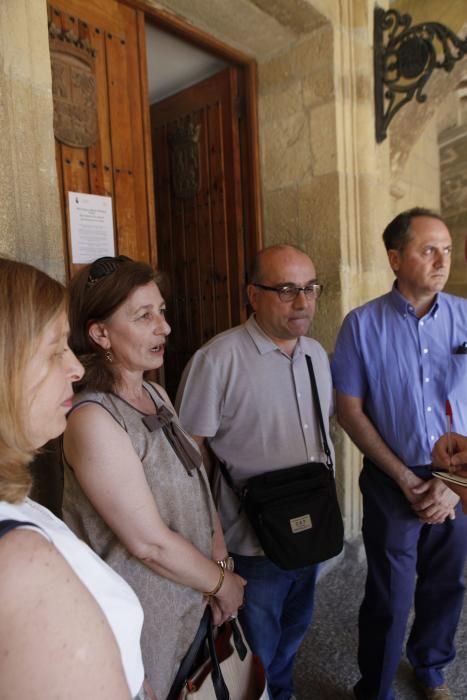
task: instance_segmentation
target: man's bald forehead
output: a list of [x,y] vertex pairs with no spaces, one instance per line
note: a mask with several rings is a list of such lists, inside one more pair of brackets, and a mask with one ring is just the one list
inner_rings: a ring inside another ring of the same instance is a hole
[[290,244],[276,244],[262,249],[255,257],[250,273],[249,278],[250,282],[260,282],[264,275],[267,269],[269,264],[277,259],[277,257],[290,255],[302,257],[309,262],[313,264],[307,253],[298,247]]

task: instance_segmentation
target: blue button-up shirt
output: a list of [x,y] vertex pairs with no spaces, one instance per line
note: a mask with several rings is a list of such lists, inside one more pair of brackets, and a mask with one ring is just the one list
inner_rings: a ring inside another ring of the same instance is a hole
[[450,401],[453,413],[453,430],[467,435],[467,354],[456,354],[456,349],[467,340],[467,300],[443,293],[438,294],[429,312],[421,318],[417,318],[413,307],[394,287],[391,292],[350,312],[344,321],[338,337],[331,365],[334,385],[338,392],[363,399],[365,411],[386,443],[407,466],[430,464],[433,444],[446,430],[446,398]]

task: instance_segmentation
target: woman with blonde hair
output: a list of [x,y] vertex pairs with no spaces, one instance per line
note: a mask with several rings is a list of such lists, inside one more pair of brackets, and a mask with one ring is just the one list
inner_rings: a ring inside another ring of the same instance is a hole
[[0,631],[0,697],[45,700],[52,698],[127,700],[131,697],[146,697],[141,688],[144,676],[139,643],[142,620],[141,608],[133,591],[58,519],[47,510],[27,497],[32,484],[28,466],[38,448],[64,431],[67,413],[72,405],[72,382],[81,379],[83,368],[69,348],[65,290],[61,284],[29,265],[0,258]]
[[[182,430],[169,399],[161,386],[146,380],[145,373],[162,367],[169,326],[165,317],[165,303],[158,285],[158,276],[149,265],[120,256],[115,258],[102,258],[83,268],[72,281],[70,288],[70,345],[83,363],[86,371],[79,384],[64,436],[64,491],[63,512],[66,523],[135,588],[145,613],[142,647],[145,669],[158,698],[164,700],[168,695],[176,673],[197,632],[209,600],[216,623],[235,615],[243,599],[244,580],[232,571],[206,475],[196,443]],[[171,695],[177,696],[177,689],[173,687]]]

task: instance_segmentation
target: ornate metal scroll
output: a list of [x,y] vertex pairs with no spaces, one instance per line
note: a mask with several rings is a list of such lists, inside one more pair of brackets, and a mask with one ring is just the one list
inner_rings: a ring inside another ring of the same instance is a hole
[[174,195],[179,198],[185,199],[193,197],[199,193],[201,184],[200,179],[200,160],[199,141],[201,128],[200,124],[196,125],[188,119],[184,123],[175,125],[170,128],[168,136],[170,147],[171,175]]
[[457,61],[467,54],[467,39],[461,39],[444,25],[436,22],[427,22],[411,26],[412,17],[407,14],[402,15],[393,9],[386,11],[376,6],[374,13],[374,62],[375,84],[376,136],[377,143],[386,139],[388,125],[396,113],[414,97],[421,103],[428,99],[422,90],[435,69],[441,68],[450,73]]
[[72,30],[64,31],[52,21],[49,24],[49,40],[52,70],[52,86],[54,105],[54,131],[56,139],[67,145],[84,148],[89,147],[97,141],[98,137],[97,103],[95,69],[95,51],[86,40],[82,39]]

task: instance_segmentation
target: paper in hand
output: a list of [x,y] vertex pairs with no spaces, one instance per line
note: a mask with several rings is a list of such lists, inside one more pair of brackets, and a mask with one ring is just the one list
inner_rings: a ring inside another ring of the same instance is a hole
[[467,478],[455,473],[443,472],[438,471],[434,470],[432,473],[435,477],[439,478],[447,482],[453,483],[462,486],[467,487]]

